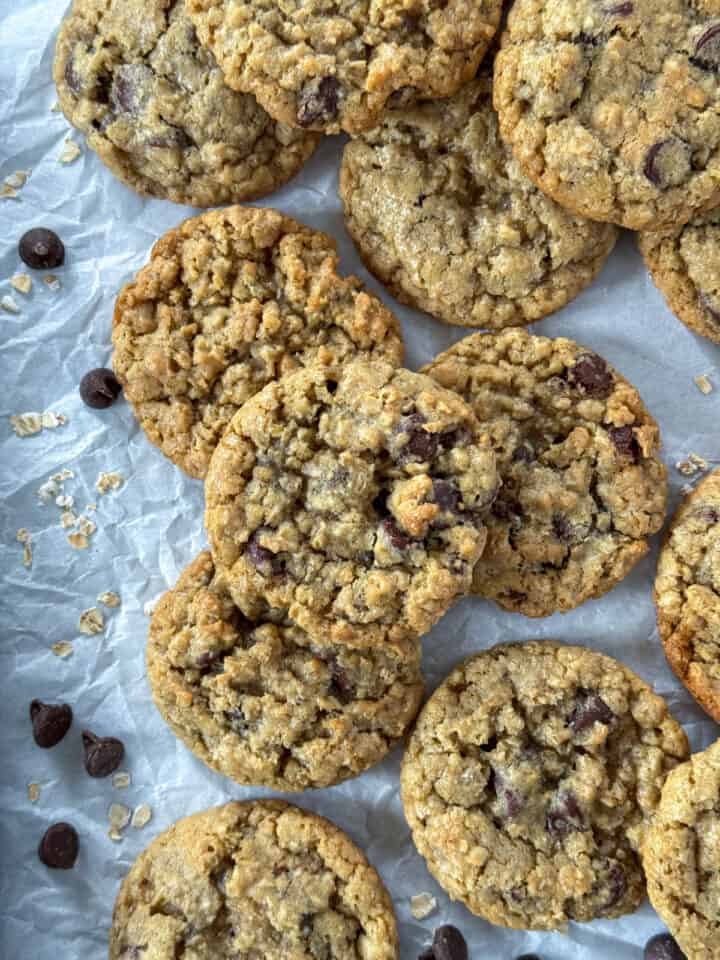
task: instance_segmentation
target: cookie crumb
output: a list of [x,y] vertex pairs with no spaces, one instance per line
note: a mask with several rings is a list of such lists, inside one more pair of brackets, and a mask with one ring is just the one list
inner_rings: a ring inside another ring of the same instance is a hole
[[23,565],[27,568],[31,567],[33,555],[32,552],[32,537],[29,531],[25,528],[21,528],[17,531],[16,540],[23,545]]
[[708,462],[698,454],[690,453],[685,460],[680,461],[676,463],[676,468],[683,476],[695,476],[697,473],[706,471],[709,467]]
[[121,601],[119,595],[113,591],[105,591],[99,595],[97,599],[99,603],[109,608],[115,608],[119,606]]
[[87,512],[92,512],[97,510],[97,504],[94,503],[90,503],[86,505],[85,510]]
[[124,478],[120,473],[114,472],[101,472],[96,482],[95,487],[100,494],[104,495],[110,491],[118,490],[124,483]]
[[422,892],[410,898],[410,907],[413,917],[419,920],[423,919],[427,917],[437,909],[437,899],[428,892]]
[[100,633],[104,630],[105,623],[103,615],[97,607],[93,607],[83,611],[80,616],[79,621],[79,631],[86,635],[95,635]]
[[51,478],[41,484],[37,491],[37,495],[41,502],[48,504],[54,501],[60,490],[58,482]]
[[17,191],[10,186],[6,181],[0,188],[0,199],[14,199],[18,197]]
[[77,517],[72,510],[66,510],[61,513],[60,520],[60,524],[65,530],[75,525],[77,521]]
[[[121,835],[121,831],[125,829],[129,823],[131,818],[131,810],[123,804],[116,803],[112,803],[109,808],[108,813],[108,818],[110,825],[110,829],[109,834],[112,839],[122,839]],[[117,836],[112,836],[114,832]]]
[[53,429],[64,425],[68,422],[68,418],[63,414],[50,411],[46,411],[41,414],[41,421],[43,429]]
[[143,606],[143,614],[148,617],[152,616],[153,613],[156,606],[163,594],[160,594],[156,597],[146,602]]
[[73,652],[73,644],[69,641],[61,641],[51,645],[51,651],[58,657],[63,659],[69,657]]
[[13,275],[10,279],[10,283],[19,293],[28,294],[32,287],[32,280],[29,275],[22,273]]
[[68,536],[68,540],[72,547],[76,549],[85,549],[90,545],[87,537],[79,533],[74,533],[69,535]]
[[0,308],[6,312],[15,315],[20,314],[20,308],[11,295],[4,295],[0,300]]
[[61,288],[61,283],[60,278],[53,274],[49,274],[43,277],[43,281],[48,287],[50,289],[55,292]]
[[39,800],[40,796],[40,784],[36,782],[32,782],[28,784],[28,797],[31,803],[35,803]]
[[11,425],[16,435],[20,437],[25,437],[37,434],[44,429],[55,429],[68,423],[67,416],[51,411],[46,411],[42,413],[28,412],[9,416]]
[[694,377],[694,382],[702,394],[707,395],[713,392],[713,385],[708,376],[704,374]]
[[152,811],[150,806],[146,804],[142,804],[136,808],[132,816],[131,825],[137,829],[141,829],[149,823],[152,817]]
[[97,531],[97,525],[91,520],[83,515],[78,516],[78,529],[81,534],[87,537],[91,536]]
[[62,112],[61,111],[61,107],[59,101],[55,101],[53,105],[51,106],[50,111],[56,113]]
[[71,137],[67,137],[65,141],[62,149],[58,157],[58,162],[65,164],[69,164],[75,161],[80,156],[82,151],[76,142]]
[[26,183],[30,176],[31,172],[30,170],[17,170],[5,178],[4,183],[15,189],[21,189]]
[[131,784],[131,777],[129,773],[125,771],[117,771],[112,778],[112,784],[115,789],[125,789]]

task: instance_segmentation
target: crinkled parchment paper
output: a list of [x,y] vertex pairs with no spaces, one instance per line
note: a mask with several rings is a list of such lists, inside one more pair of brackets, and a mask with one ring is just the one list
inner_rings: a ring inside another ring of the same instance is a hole
[[[175,819],[233,798],[259,796],[211,772],[176,741],[153,707],[144,673],[143,654],[148,621],[143,607],[163,592],[204,545],[202,484],[188,479],[144,439],[124,401],[100,413],[83,406],[76,389],[83,372],[109,362],[111,317],[116,291],[143,263],[155,238],[192,212],[167,202],[140,199],[115,180],[56,111],[51,72],[54,41],[64,7],[62,0],[0,1],[0,181],[21,169],[32,173],[15,198],[0,199],[0,305],[11,296],[19,312],[0,309],[0,494],[2,498],[0,668],[2,679],[2,764],[0,768],[0,953],[1,957],[103,959],[111,910],[120,881],[138,852]],[[624,236],[597,282],[565,310],[533,327],[538,333],[571,336],[604,356],[634,383],[661,426],[674,508],[683,484],[697,480],[680,475],[674,465],[694,452],[712,462],[720,457],[720,353],[717,347],[692,335],[669,312],[647,276],[631,235]],[[403,960],[415,958],[438,922],[453,922],[465,932],[474,958],[505,960],[532,949],[546,960],[607,960],[639,960],[643,943],[663,926],[647,904],[631,918],[571,926],[567,935],[504,931],[451,904],[414,851],[398,795],[399,749],[378,767],[345,785],[302,795],[295,800],[334,819],[367,853],[391,890],[400,923]],[[666,697],[697,750],[719,734],[670,674],[654,626],[651,592],[655,551],[613,593],[564,616],[534,622],[474,599],[459,603],[424,641],[426,679],[432,690],[458,659],[502,640],[553,637],[594,647],[624,660]],[[416,368],[464,333],[399,306],[363,269],[346,232],[336,191],[336,174],[342,142],[337,138],[326,141],[297,180],[266,201],[337,238],[345,272],[356,272],[402,316],[409,367]],[[79,736],[82,728],[123,738],[131,785],[123,789],[89,778],[82,768]],[[16,251],[19,235],[32,226],[52,227],[64,240],[68,255],[55,290],[21,264]],[[57,748],[42,751],[32,742],[27,710],[33,697],[71,702],[76,717],[71,732]],[[81,837],[81,853],[73,871],[50,871],[37,860],[36,846],[47,825],[60,819],[74,823]],[[118,842],[108,836],[110,804],[152,807],[152,820],[141,830],[128,825]],[[65,415],[68,423],[21,439],[13,432],[9,416],[46,410]],[[74,472],[55,495],[75,498],[72,507],[40,502],[38,489],[62,469]],[[85,550],[72,547],[67,535],[90,526],[60,526],[63,509],[96,525]],[[439,908],[424,921],[413,920],[408,898],[424,890],[436,895]],[[79,614],[95,605],[104,613],[102,633],[80,633]],[[123,486],[100,495],[95,484],[102,472],[122,475]],[[8,282],[18,272],[32,273],[32,290],[24,295]],[[18,529],[31,533],[32,565],[25,568]],[[72,163],[59,162],[69,136],[83,151]],[[121,606],[105,608],[96,599],[105,590],[119,593]],[[706,373],[717,389],[706,396],[692,378]],[[62,659],[50,648],[69,640],[74,652]],[[29,800],[29,783],[39,784],[39,799]]]

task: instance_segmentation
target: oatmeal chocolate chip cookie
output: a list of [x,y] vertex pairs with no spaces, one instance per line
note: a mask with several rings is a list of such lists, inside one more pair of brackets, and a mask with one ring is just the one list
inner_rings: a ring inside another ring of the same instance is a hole
[[639,852],[649,818],[655,812],[667,772],[688,756],[687,738],[659,696],[627,667],[612,658],[584,648],[548,642],[499,645],[460,664],[431,697],[421,713],[403,760],[401,783],[403,805],[417,847],[435,877],[454,899],[462,900],[472,912],[498,925],[529,929],[561,929],[567,922],[616,917],[634,910],[645,896]]
[[684,501],[675,515],[660,553],[654,591],[659,631],[670,666],[697,701],[720,724],[720,471],[716,471],[704,479]]
[[189,219],[164,235],[155,245],[149,262],[119,295],[113,322],[114,369],[147,437],[190,476],[204,478],[211,454],[229,421],[243,403],[273,379],[317,359],[344,362],[361,352],[396,364],[402,361],[403,345],[398,321],[380,302],[366,293],[357,278],[338,276],[335,241],[273,210],[233,207]]
[[109,960],[157,960],[183,956],[223,958],[256,957],[265,960],[308,960],[325,956],[334,960],[398,960],[398,938],[392,903],[382,881],[355,844],[333,822],[276,799],[244,803],[234,802],[182,819],[165,831],[138,857],[124,881],[116,901],[110,935]]
[[226,82],[235,89],[251,92],[272,116],[285,123],[326,133],[355,132],[372,127],[385,108],[404,104],[418,96],[447,97],[472,78],[499,25],[502,0],[307,0],[289,0],[281,5],[273,0],[188,0],[188,9],[203,44],[213,51],[225,74]]
[[148,673],[156,705],[177,736],[208,765],[239,782],[290,791],[329,786],[359,774],[383,758],[405,733],[417,713],[423,694],[419,640],[374,645],[333,643],[320,637],[312,641],[305,632],[291,624],[247,620],[233,602],[221,577],[216,574],[210,552],[204,552],[184,571],[175,587],[165,594],[153,613],[147,650]]
[[670,774],[663,789],[658,812],[649,831],[642,853],[650,900],[676,939],[688,960],[720,960],[720,791],[720,740],[702,752],[694,755]]
[[639,246],[655,284],[664,296],[671,310],[691,330],[720,344],[720,208],[693,219],[682,227],[671,232],[644,232],[638,235]]
[[423,369],[444,386],[455,390],[471,405],[495,449],[502,487],[487,519],[488,545],[474,571],[473,591],[495,601],[505,609],[540,617],[574,608],[588,599],[602,595],[623,579],[648,549],[647,538],[662,527],[666,506],[666,471],[658,456],[660,443],[657,425],[646,410],[636,390],[598,355],[568,339],[534,336],[518,329],[496,334],[476,334],[462,340]]
[[502,133],[526,174],[549,196],[581,215],[639,230],[674,227],[720,202],[720,9],[716,4],[691,0],[668,0],[660,8],[655,0],[562,0],[548,5],[544,0],[519,0],[513,6],[495,67],[494,97]]
[[429,101],[406,110],[389,111],[380,126],[345,145],[339,183],[347,227],[366,265],[403,302],[428,311],[447,323],[496,329],[530,323],[564,306],[594,279],[615,243],[616,228],[576,217],[545,196],[527,179],[499,137],[496,116],[492,108],[490,79],[484,77],[466,86],[449,101]]
[[225,85],[221,71],[211,54],[200,47],[183,0],[76,0],[62,27],[56,49],[54,76],[61,107],[69,122],[85,134],[88,144],[118,178],[138,192],[200,207],[254,199],[273,191],[294,176],[315,149],[317,137],[272,120],[251,95],[238,93]]
[[496,491],[495,459],[470,408],[458,396],[427,377],[375,361],[358,360],[341,367],[310,366],[267,386],[236,413],[213,455],[206,481],[206,521],[216,566],[224,574],[235,603],[249,619],[288,616],[314,639],[371,644],[421,636],[471,584],[473,567],[485,543],[484,517]]

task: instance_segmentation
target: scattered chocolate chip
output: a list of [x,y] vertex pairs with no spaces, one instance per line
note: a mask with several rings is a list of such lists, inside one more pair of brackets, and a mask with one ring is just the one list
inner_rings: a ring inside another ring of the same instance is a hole
[[75,71],[75,61],[73,56],[70,56],[66,62],[63,73],[65,81],[72,93],[77,97],[80,93],[82,89],[82,81],[78,74]]
[[423,428],[426,419],[419,413],[413,413],[403,418],[399,424],[397,432],[407,436],[407,440],[401,450],[398,458],[401,463],[410,461],[425,462],[431,461],[436,455],[440,439],[438,433],[430,433]]
[[79,840],[77,832],[70,824],[63,822],[58,822],[49,827],[42,838],[38,848],[38,855],[40,859],[46,866],[56,869],[71,869],[76,861],[79,849]]
[[533,448],[527,441],[523,441],[513,452],[512,457],[513,462],[532,462],[535,458],[535,454]]
[[342,704],[347,704],[353,699],[355,691],[355,687],[348,677],[346,672],[339,664],[336,658],[332,657],[327,661],[331,676],[331,680],[329,692],[333,696]]
[[720,518],[718,511],[711,507],[707,506],[702,506],[695,511],[695,516],[702,521],[711,524],[717,523]]
[[646,944],[644,950],[644,960],[686,960],[685,955],[673,937],[668,933],[654,935]]
[[333,396],[337,390],[338,386],[338,382],[334,380],[328,379],[325,384],[326,390]]
[[460,492],[455,483],[452,481],[441,479],[435,479],[433,482],[433,497],[436,504],[444,511],[457,512],[461,497]]
[[460,427],[455,429],[443,432],[437,435],[440,446],[443,450],[448,450],[460,445],[468,444],[472,438],[468,429],[464,427]]
[[84,763],[87,773],[92,777],[98,778],[107,777],[119,767],[124,755],[124,745],[119,739],[111,737],[98,737],[89,731],[82,731],[82,740],[84,751]]
[[609,725],[615,719],[615,715],[596,691],[583,689],[578,691],[576,704],[573,709],[568,724],[576,734],[582,733],[589,729],[597,722]]
[[610,16],[626,17],[632,15],[634,11],[634,4],[631,2],[622,2],[606,8],[606,13]]
[[409,546],[411,538],[406,535],[390,515],[383,520],[381,525],[383,530],[393,547],[399,550],[405,550]]
[[484,752],[491,752],[496,748],[498,743],[498,739],[496,735],[492,735],[486,743],[480,745],[480,749]]
[[220,651],[206,651],[197,657],[195,663],[197,668],[203,676],[210,674],[219,674],[223,672],[223,653]]
[[580,356],[573,367],[569,368],[567,375],[570,383],[579,387],[587,395],[596,399],[604,399],[611,393],[613,382],[613,377],[605,361],[597,355],[588,353]]
[[514,790],[510,787],[499,772],[491,770],[490,785],[494,791],[499,802],[502,808],[502,812],[505,819],[513,819],[522,811],[524,804],[521,796]]
[[258,541],[260,531],[256,531],[250,538],[247,544],[246,550],[246,554],[249,560],[258,570],[262,575],[267,577],[279,573],[282,567],[282,561],[273,552],[262,546]]
[[418,956],[418,960],[434,960],[435,956],[433,949],[430,947],[423,950]]
[[136,115],[140,112],[143,100],[143,91],[152,87],[154,80],[153,72],[151,68],[142,64],[126,64],[115,70],[109,94],[109,101],[115,112]]
[[39,747],[50,748],[56,745],[64,738],[72,723],[73,715],[71,707],[67,704],[47,704],[35,698],[31,703],[29,710],[34,740]]
[[536,954],[524,954],[516,958],[516,960],[540,960],[540,957]]
[[393,91],[390,95],[387,101],[387,105],[389,109],[405,108],[412,105],[416,101],[419,91],[416,86],[409,85],[405,85]]
[[716,22],[707,28],[700,36],[696,42],[693,61],[697,65],[709,70],[720,68],[720,23]]
[[627,457],[637,462],[640,455],[640,448],[634,434],[633,427],[629,425],[620,427],[612,427],[608,428],[608,434],[611,441],[620,455]]
[[248,723],[243,711],[240,707],[238,707],[230,711],[226,711],[224,715],[233,731],[243,736],[248,731]]
[[584,820],[582,812],[574,795],[568,791],[562,791],[554,800],[548,810],[546,818],[546,829],[554,839],[562,839],[571,832],[584,829]]
[[65,251],[63,243],[54,231],[44,228],[34,228],[23,234],[18,245],[19,256],[27,266],[33,269],[54,269],[63,265],[65,257]]
[[186,149],[195,145],[192,139],[183,128],[173,125],[167,124],[162,132],[156,133],[146,139],[145,142],[147,146],[164,149],[173,149],[171,148]]
[[622,900],[627,890],[627,882],[624,870],[620,864],[616,861],[607,861],[608,865],[608,870],[605,881],[607,888],[607,898],[603,905],[603,909],[609,910]]
[[457,928],[451,925],[442,925],[435,930],[432,949],[435,960],[468,960],[468,951],[467,944],[463,935]]
[[121,391],[121,385],[111,369],[105,368],[97,368],[90,371],[83,376],[80,382],[79,390],[81,398],[86,405],[94,409],[106,409],[114,403]]
[[523,509],[518,500],[510,496],[504,498],[500,497],[496,498],[491,507],[491,513],[497,518],[504,521],[520,519],[523,517]]
[[339,81],[333,76],[329,76],[311,82],[303,88],[300,94],[297,115],[298,124],[302,127],[306,127],[316,123],[326,123],[335,119],[338,112],[340,85]]
[[573,539],[573,535],[572,526],[566,518],[558,514],[555,514],[552,519],[552,525],[554,534],[560,541],[568,543]]
[[643,171],[647,179],[657,187],[663,189],[681,184],[685,181],[690,170],[690,148],[685,142],[675,137],[671,137],[653,144],[646,153],[643,167]]
[[418,195],[418,196],[415,202],[414,201],[414,206],[419,207],[417,208],[422,208],[427,195],[422,193]]

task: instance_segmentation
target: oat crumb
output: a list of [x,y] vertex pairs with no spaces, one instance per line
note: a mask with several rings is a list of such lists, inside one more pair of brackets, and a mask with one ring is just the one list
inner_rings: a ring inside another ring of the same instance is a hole
[[694,377],[694,381],[701,393],[707,395],[713,392],[713,385],[709,378],[706,374],[702,374]]
[[113,774],[112,781],[113,787],[117,789],[123,789],[128,787],[131,782],[131,777],[129,773],[125,771],[119,771]]
[[29,170],[17,170],[5,178],[4,182],[12,188],[21,189],[30,177],[31,171]]
[[0,188],[0,199],[14,199],[18,197],[17,191],[5,182]]
[[79,620],[79,631],[86,635],[95,635],[100,633],[104,630],[105,623],[103,615],[97,607],[93,607],[82,611]]
[[87,537],[79,533],[73,533],[68,535],[68,540],[72,547],[79,550],[81,549],[85,549],[90,545]]
[[118,831],[124,829],[130,821],[131,815],[130,809],[125,805],[117,803],[112,803],[109,808],[108,815],[110,826]]
[[105,591],[99,595],[97,599],[99,603],[109,608],[117,608],[120,604],[120,597],[115,591]]
[[156,606],[163,594],[160,594],[156,597],[146,602],[143,606],[143,612],[145,616],[150,617],[153,613]]
[[97,504],[93,503],[90,503],[86,505],[85,510],[87,512],[93,512],[97,510]]
[[114,827],[110,827],[108,831],[108,837],[115,842],[120,842],[123,840],[123,836],[121,832]]
[[64,469],[55,474],[51,475],[50,480],[57,483],[65,483],[63,482],[68,479],[72,479],[76,476],[73,471],[67,468],[62,468]]
[[10,279],[10,283],[19,293],[28,294],[32,287],[32,280],[29,275],[22,273],[13,275]]
[[690,453],[685,460],[676,463],[676,468],[682,475],[690,477],[707,470],[709,466],[708,462],[698,454]]
[[42,427],[46,429],[53,429],[64,425],[68,422],[68,418],[63,414],[50,411],[46,411],[41,414],[41,419]]
[[429,892],[422,892],[410,898],[410,906],[413,917],[420,920],[429,916],[437,907],[437,900]]
[[132,816],[131,825],[137,829],[141,829],[149,823],[152,817],[152,811],[149,805],[145,804],[142,804],[136,808]]
[[73,644],[69,641],[61,641],[56,643],[52,644],[51,649],[55,655],[63,659],[69,657],[73,652]]
[[67,416],[51,411],[46,411],[42,413],[30,412],[13,415],[9,418],[12,427],[16,435],[20,437],[25,437],[37,434],[43,429],[54,429],[67,423]]
[[51,108],[50,107],[51,112],[57,113],[61,112],[61,107],[59,101],[55,101]]
[[0,308],[6,312],[15,315],[20,314],[20,308],[12,296],[8,295],[5,295],[0,298]]
[[31,803],[35,803],[39,800],[40,794],[40,784],[36,782],[32,782],[28,784],[28,797]]
[[120,473],[114,472],[101,472],[95,484],[96,489],[102,496],[112,490],[118,490],[124,483],[124,478]]
[[38,487],[37,494],[41,502],[48,504],[55,500],[61,490],[58,482],[51,478]]
[[32,537],[29,531],[25,528],[21,528],[17,531],[16,540],[23,545],[23,565],[27,568],[31,567],[33,555],[32,552]]
[[57,506],[67,510],[71,509],[74,505],[74,498],[70,495],[61,494],[56,497],[55,502]]
[[76,142],[71,137],[67,137],[65,141],[62,149],[58,157],[58,162],[65,164],[69,164],[75,161],[80,156],[82,151]]
[[60,278],[53,274],[48,274],[43,277],[43,281],[48,287],[50,289],[55,292],[61,288],[61,283]]
[[73,527],[77,522],[77,517],[72,510],[65,510],[61,513],[60,520],[60,525],[65,529]]
[[97,529],[97,525],[91,520],[83,515],[78,516],[78,529],[81,534],[88,537],[93,535]]

